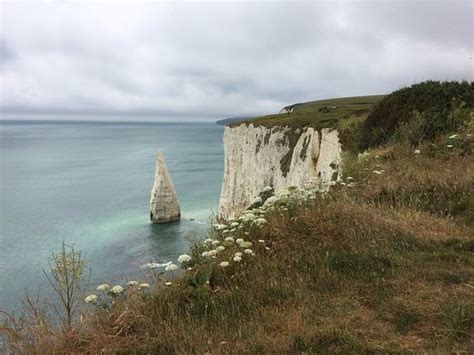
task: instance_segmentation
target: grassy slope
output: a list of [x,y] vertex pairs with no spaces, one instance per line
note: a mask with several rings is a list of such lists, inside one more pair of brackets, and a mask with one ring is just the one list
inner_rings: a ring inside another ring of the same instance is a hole
[[[322,100],[315,101],[297,104],[294,111],[288,114],[276,114],[257,117],[238,124],[247,123],[251,123],[255,125],[269,127],[278,126],[301,127],[309,126],[317,128],[336,127],[340,121],[344,121],[353,117],[366,117],[372,108],[374,104],[381,100],[385,96],[381,95],[369,96],[352,97]],[[319,111],[324,107],[337,106],[336,109],[325,112]]]
[[[435,353],[468,352],[474,348],[474,249],[473,180],[472,127],[458,130],[459,138],[448,138],[449,134],[439,136],[436,140],[419,144],[421,154],[416,155],[410,146],[398,144],[372,149],[364,160],[349,154],[345,157],[343,176],[346,183],[356,181],[355,186],[337,185],[326,195],[283,209],[277,209],[266,216],[268,223],[263,227],[237,231],[237,236],[253,241],[256,255],[224,268],[217,266],[223,260],[230,260],[237,247],[229,247],[214,260],[206,262],[199,256],[204,247],[197,242],[193,250],[194,266],[168,288],[158,281],[147,296],[132,293],[127,301],[117,301],[112,312],[87,313],[68,334],[39,322],[27,324],[20,332],[10,331],[12,344],[29,353],[107,352],[170,353],[379,353],[424,352]],[[211,230],[209,236],[222,240],[225,236]]]

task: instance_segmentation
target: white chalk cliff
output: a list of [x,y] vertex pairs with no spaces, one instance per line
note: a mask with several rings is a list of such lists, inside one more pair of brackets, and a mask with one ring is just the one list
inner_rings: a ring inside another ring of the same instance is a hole
[[293,129],[286,127],[265,127],[242,124],[235,127],[226,127],[224,133],[225,167],[218,214],[225,219],[237,216],[241,211],[248,207],[265,186],[272,186],[277,191],[292,186],[304,187],[310,185],[314,185],[324,190],[334,181],[339,179],[339,170],[342,150],[337,131],[325,128],[319,131],[309,127],[305,128]]
[[150,208],[150,220],[154,223],[165,223],[175,221],[180,219],[180,208],[176,192],[167,169],[162,152],[158,152],[156,158],[155,177],[153,187],[151,191]]

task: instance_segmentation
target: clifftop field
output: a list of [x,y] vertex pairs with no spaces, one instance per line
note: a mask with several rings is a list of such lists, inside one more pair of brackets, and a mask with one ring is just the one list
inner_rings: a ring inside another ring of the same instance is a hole
[[48,354],[81,353],[152,353],[240,354],[333,353],[351,354],[408,353],[471,353],[474,348],[474,220],[473,198],[474,83],[454,83],[424,82],[388,95],[319,101],[296,106],[294,112],[255,118],[253,124],[328,127],[339,128],[345,153],[341,180],[326,193],[295,188],[277,192],[269,188],[261,193],[261,205],[245,212],[239,219],[210,223],[208,240],[195,242],[188,255],[181,258],[182,273],[173,280],[153,269],[148,280],[138,280],[122,289],[100,289],[69,323],[54,321],[54,313],[26,301],[24,318],[7,317],[2,329],[9,350],[15,353]]
[[316,128],[336,127],[338,123],[358,117],[365,119],[375,104],[385,96],[381,95],[365,96],[341,98],[321,100],[295,104],[284,107],[283,110],[288,111],[283,113],[261,116],[243,121],[245,123],[251,123],[255,125],[260,125],[268,127],[279,126],[302,127],[310,126]]

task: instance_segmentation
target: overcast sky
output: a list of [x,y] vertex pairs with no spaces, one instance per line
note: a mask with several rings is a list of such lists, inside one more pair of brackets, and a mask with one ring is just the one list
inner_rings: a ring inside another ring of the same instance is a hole
[[428,79],[445,80],[474,80],[473,41],[473,1],[413,1],[275,2],[203,2],[171,3],[132,2],[117,4],[109,2],[46,1],[42,2],[1,2],[0,57],[1,100],[0,111],[34,113],[79,113],[88,116],[99,114],[126,115],[181,119],[185,118],[208,119],[276,112],[286,104],[324,98],[386,93],[403,86]]

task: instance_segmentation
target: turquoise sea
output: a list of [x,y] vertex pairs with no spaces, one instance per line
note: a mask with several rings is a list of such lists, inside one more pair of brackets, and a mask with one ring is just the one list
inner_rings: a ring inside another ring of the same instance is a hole
[[[172,260],[189,249],[189,236],[203,235],[206,231],[208,219],[217,209],[223,172],[223,148],[222,143],[223,127],[212,123],[156,123],[110,122],[0,121],[0,308],[9,311],[18,309],[20,297],[26,289],[36,295],[39,286],[43,296],[51,295],[42,271],[48,267],[48,259],[52,252],[58,251],[63,240],[86,254],[87,266],[92,270],[91,283],[122,283],[129,277],[142,277],[141,265],[148,262],[164,262]],[[182,216],[181,221],[164,225],[151,225],[148,220],[150,191],[153,184],[155,154],[160,148],[163,152],[180,201]]]

